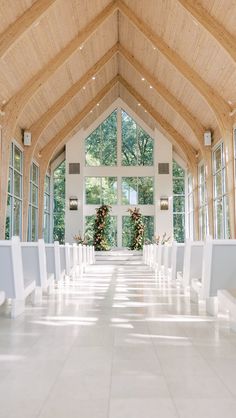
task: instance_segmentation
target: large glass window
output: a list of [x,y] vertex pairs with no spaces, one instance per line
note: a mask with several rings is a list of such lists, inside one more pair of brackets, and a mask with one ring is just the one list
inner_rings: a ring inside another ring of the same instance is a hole
[[229,230],[228,204],[227,198],[226,187],[225,159],[224,154],[224,146],[222,142],[213,152],[213,166],[214,204],[214,237],[220,239],[225,238],[229,238],[230,235]]
[[208,209],[207,196],[206,179],[205,166],[202,162],[199,166],[198,170],[198,174],[199,196],[199,236],[200,240],[204,240],[206,236],[207,236],[209,232],[208,221]]
[[122,177],[122,204],[127,205],[153,205],[153,200],[154,178],[152,177]]
[[45,176],[44,195],[44,239],[46,243],[49,243],[50,241],[50,217],[51,219],[50,202],[50,176],[48,175]]
[[153,140],[126,112],[122,110],[121,112],[122,122],[122,165],[127,166],[153,166]]
[[29,202],[28,223],[28,241],[36,241],[38,238],[38,202],[39,180],[39,170],[38,166],[34,163],[33,162],[31,166],[30,181],[30,197]]
[[185,242],[185,170],[181,167],[173,160],[173,167],[172,171],[173,175],[173,227],[174,239],[178,242]]
[[87,166],[115,166],[117,163],[117,111],[115,110],[98,128],[93,131],[85,141],[86,163]]
[[66,165],[64,160],[53,172],[53,240],[57,240],[61,243],[64,243],[65,231],[65,175]]
[[117,204],[117,177],[85,177],[85,182],[86,204],[94,204],[99,205],[106,204],[110,205],[113,204]]
[[10,239],[13,235],[17,236],[22,237],[22,207],[23,189],[22,184],[23,180],[22,176],[23,172],[23,154],[21,150],[13,143],[11,144],[10,157],[9,173],[8,188],[7,213],[6,222],[6,231],[5,235],[6,239]]

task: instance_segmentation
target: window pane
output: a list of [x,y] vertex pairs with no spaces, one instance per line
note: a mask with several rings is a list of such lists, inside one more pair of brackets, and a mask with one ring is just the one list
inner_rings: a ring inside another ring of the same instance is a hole
[[172,169],[173,175],[173,177],[185,177],[185,173],[184,169],[177,164],[176,161],[173,161]]
[[85,182],[86,200],[86,204],[100,204],[101,200],[101,178],[97,177],[86,177]]
[[11,223],[12,215],[12,204],[13,198],[10,196],[8,196],[7,203],[7,211],[6,222],[5,239],[10,239],[12,234],[12,227]]
[[117,164],[117,111],[114,111],[102,124],[102,141],[101,160],[102,158],[101,164],[107,166],[113,166]]
[[32,218],[31,225],[31,237],[32,241],[36,241],[37,239],[37,221],[38,209],[37,209],[34,207],[31,208],[32,217],[31,220]]
[[126,112],[123,111],[121,112],[122,116],[122,165],[127,166],[136,166],[137,164],[137,147],[136,128],[136,124],[134,120],[129,116],[128,116]]
[[48,213],[44,213],[44,239],[46,243],[49,243],[50,239],[50,215]]
[[14,172],[14,195],[20,198],[21,198],[21,175],[16,172]]
[[115,177],[103,177],[102,179],[101,177],[102,195],[102,204],[106,204],[110,205],[113,204],[117,204],[117,178]]
[[138,201],[138,193],[137,178],[133,177],[123,177],[122,180],[122,204],[129,205],[136,205]]
[[177,242],[184,242],[185,238],[185,218],[184,214],[175,214],[173,215],[174,231],[174,237]]
[[53,240],[57,240],[61,243],[64,243],[65,227],[65,176],[66,164],[64,160],[56,169],[53,173],[53,204],[54,208],[53,215]]
[[88,166],[98,166],[102,165],[107,166],[112,166],[116,165],[117,161],[117,112],[116,110],[93,132],[92,132],[85,142],[86,164]]
[[148,166],[153,166],[153,139],[139,126],[136,123],[126,112],[122,110],[121,112],[122,124],[122,165],[127,166],[135,166],[139,165]]
[[89,166],[99,166],[100,164],[100,144],[101,136],[99,130],[101,130],[100,127],[90,135],[86,140],[86,165]]
[[32,201],[31,201],[33,205],[37,206],[38,204],[38,189],[33,183],[32,185]]
[[153,164],[153,140],[142,128],[138,127],[137,126],[137,130],[138,150],[138,165],[147,166],[152,166]]
[[185,180],[180,178],[173,178],[173,194],[176,195],[184,195],[185,193]]
[[223,199],[217,199],[215,202],[216,223],[216,238],[221,239],[219,238],[224,238],[224,229],[223,210]]
[[33,183],[38,184],[38,168],[33,162],[32,167],[32,179]]
[[21,236],[21,201],[17,199],[14,199],[13,216],[13,235],[20,236]]
[[13,171],[11,167],[9,170],[8,186],[8,193],[12,194],[13,192]]
[[45,193],[50,194],[50,177],[46,175],[45,178]]
[[131,245],[131,220],[130,216],[122,216],[122,246],[125,247],[130,247]]
[[221,146],[217,148],[214,153],[214,168],[215,172],[221,169],[222,165],[222,148]]
[[154,217],[152,216],[143,216],[144,228],[144,242],[152,242],[154,235]]
[[216,198],[218,196],[222,196],[223,192],[222,176],[222,172],[220,170],[215,176],[215,180],[216,196],[215,194]]
[[[95,215],[90,215],[92,216],[86,216],[85,219],[85,232],[84,237],[88,243],[88,244],[93,245],[94,229]],[[117,217],[115,216],[111,216],[110,232],[109,239],[109,246],[113,247],[117,246]]]
[[175,196],[173,200],[173,212],[175,212],[184,213],[185,211],[185,197],[179,196],[180,197],[176,196]]
[[14,168],[20,172],[21,172],[22,168],[21,163],[21,158],[22,154],[20,150],[15,146],[14,149]]
[[44,196],[44,210],[48,212],[50,211],[50,196],[46,194]]
[[151,177],[139,177],[138,180],[138,203],[141,204],[145,205],[146,204],[153,204],[153,178]]

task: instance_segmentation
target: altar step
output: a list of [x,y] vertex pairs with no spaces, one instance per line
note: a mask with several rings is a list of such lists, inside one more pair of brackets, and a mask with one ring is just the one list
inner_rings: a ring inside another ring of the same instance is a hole
[[142,264],[142,252],[138,251],[122,250],[116,249],[116,250],[96,252],[95,253],[96,264],[103,264],[107,265],[112,264],[118,265],[122,264],[129,265],[138,265]]

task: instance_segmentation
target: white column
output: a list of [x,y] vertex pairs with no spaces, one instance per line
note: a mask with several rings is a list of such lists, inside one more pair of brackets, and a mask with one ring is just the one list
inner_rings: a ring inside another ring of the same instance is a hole
[[[155,133],[155,214],[156,218],[155,227],[155,235],[163,235],[165,232],[167,235],[172,237],[173,231],[173,209],[172,188],[173,190],[172,181],[172,145],[168,139],[160,132],[156,128]],[[169,163],[169,174],[158,174],[158,163]],[[160,197],[168,197],[169,201],[169,210],[160,210]]]

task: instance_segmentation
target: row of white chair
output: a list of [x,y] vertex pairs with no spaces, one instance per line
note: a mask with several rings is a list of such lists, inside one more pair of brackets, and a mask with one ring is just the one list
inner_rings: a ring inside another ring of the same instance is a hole
[[[157,245],[153,244],[144,246],[143,254],[144,262],[152,268],[173,280],[177,280],[181,282],[186,294],[190,293],[190,297],[193,302],[206,301],[206,308],[208,313],[215,315],[218,311],[219,294],[223,295],[222,291],[236,288],[236,240],[217,240],[207,237],[206,241],[195,241],[187,240],[185,244],[178,244],[176,243],[164,245]],[[224,299],[222,295],[221,299]]]
[[41,303],[43,292],[49,292],[53,289],[55,281],[57,284],[67,276],[71,276],[82,275],[87,265],[95,263],[95,256],[94,247],[74,244],[72,245],[66,244],[61,246],[58,241],[51,244],[47,244],[41,239],[37,242],[20,242],[19,237],[14,237],[9,241],[0,241],[0,306],[7,299],[11,299],[11,316],[15,317],[19,315],[24,311],[26,298],[31,295],[33,304]]

